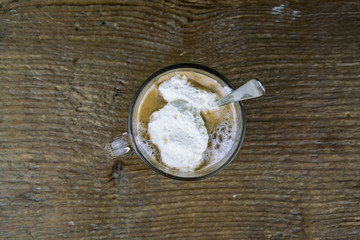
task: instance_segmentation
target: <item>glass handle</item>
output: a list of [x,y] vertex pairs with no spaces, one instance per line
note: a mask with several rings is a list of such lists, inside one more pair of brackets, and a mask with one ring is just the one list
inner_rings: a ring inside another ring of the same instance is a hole
[[105,145],[104,150],[106,154],[109,159],[113,159],[119,157],[126,157],[130,155],[133,151],[130,144],[129,134],[126,132],[116,137]]

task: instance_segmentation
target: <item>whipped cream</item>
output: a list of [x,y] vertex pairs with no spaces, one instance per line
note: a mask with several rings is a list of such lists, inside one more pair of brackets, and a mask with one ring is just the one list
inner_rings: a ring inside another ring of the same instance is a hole
[[175,100],[167,104],[161,109],[152,114],[148,126],[148,131],[151,140],[158,148],[160,150],[161,160],[167,167],[175,168],[181,171],[193,171],[200,166],[203,160],[203,154],[206,150],[209,137],[203,120],[197,108],[187,102],[180,100]]
[[182,100],[187,102],[197,109],[199,111],[206,111],[215,107],[216,107],[215,101],[218,99],[218,95],[214,93],[208,92],[204,90],[193,87],[187,80],[185,75],[181,77],[179,75],[175,75],[175,76],[168,80],[162,83],[159,87],[159,92],[167,102],[170,102],[178,100]]
[[156,145],[159,150],[162,162],[169,167],[177,169],[181,171],[195,171],[201,164],[204,160],[204,156],[208,145],[209,136],[203,120],[200,114],[201,111],[205,112],[212,108],[216,107],[215,102],[218,98],[218,95],[192,86],[187,80],[186,76],[175,75],[170,79],[160,84],[159,89],[160,94],[168,103],[161,109],[152,113],[148,126],[148,132],[152,143]]

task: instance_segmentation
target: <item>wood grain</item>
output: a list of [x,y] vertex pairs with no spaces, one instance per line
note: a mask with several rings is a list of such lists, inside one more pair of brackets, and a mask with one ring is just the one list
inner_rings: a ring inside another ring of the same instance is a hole
[[[263,1],[259,3],[244,1],[137,1],[49,0],[21,1],[1,0],[0,8],[0,239],[257,239],[360,239],[360,43],[360,3],[356,1]],[[247,125],[245,141],[239,155],[228,167],[216,176],[197,182],[180,182],[162,177],[151,170],[135,156],[123,160],[125,172],[121,178],[108,182],[113,163],[105,159],[101,149],[102,144],[119,133],[127,131],[127,118],[131,100],[137,89],[148,76],[160,68],[180,62],[193,62],[212,67],[225,75],[238,87],[248,79],[259,78],[268,92],[260,99],[246,101]]]

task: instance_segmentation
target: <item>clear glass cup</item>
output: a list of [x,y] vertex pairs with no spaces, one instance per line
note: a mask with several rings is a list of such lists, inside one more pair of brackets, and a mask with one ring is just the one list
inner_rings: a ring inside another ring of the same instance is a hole
[[144,163],[156,172],[167,177],[179,180],[200,180],[214,175],[224,169],[237,155],[242,145],[245,135],[245,129],[246,123],[244,107],[241,102],[233,102],[236,114],[236,132],[234,144],[224,158],[214,164],[192,172],[184,172],[172,169],[160,163],[156,160],[149,156],[139,143],[139,138],[137,135],[137,116],[140,103],[146,92],[159,78],[174,71],[191,71],[205,75],[217,81],[223,87],[227,86],[234,89],[232,85],[223,75],[212,69],[201,65],[184,63],[170,66],[162,69],[151,75],[142,85],[138,90],[133,99],[130,109],[128,121],[128,132],[120,135],[106,144],[104,148],[108,158],[112,159],[121,157],[125,157],[135,152]]

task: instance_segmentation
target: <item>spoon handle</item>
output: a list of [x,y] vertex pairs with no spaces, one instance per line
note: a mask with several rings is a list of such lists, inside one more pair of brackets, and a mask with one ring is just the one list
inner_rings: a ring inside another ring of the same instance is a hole
[[259,80],[253,79],[251,80],[250,80],[239,88],[234,91],[226,96],[220,99],[216,102],[218,106],[220,106],[231,103],[236,101],[240,101],[254,98],[262,96],[265,92],[265,88],[264,88]]

